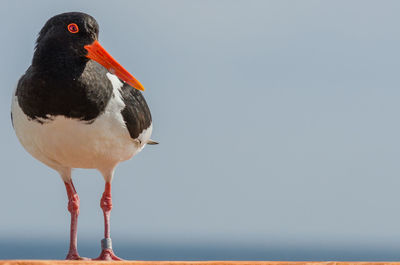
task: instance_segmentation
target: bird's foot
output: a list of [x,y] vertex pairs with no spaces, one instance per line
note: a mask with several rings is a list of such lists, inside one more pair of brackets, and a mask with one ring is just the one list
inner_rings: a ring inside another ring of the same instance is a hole
[[120,258],[115,255],[112,249],[103,249],[99,257],[92,260],[106,260],[110,261],[113,260],[117,261],[121,261],[124,260]]
[[91,260],[88,258],[84,257],[80,257],[77,251],[70,251],[67,256],[66,259],[67,260]]

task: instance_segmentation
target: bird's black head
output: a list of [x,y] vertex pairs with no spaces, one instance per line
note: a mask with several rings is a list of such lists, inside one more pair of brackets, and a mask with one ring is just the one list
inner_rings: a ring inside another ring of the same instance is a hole
[[41,71],[59,78],[62,75],[66,77],[76,76],[80,74],[89,60],[93,60],[99,63],[110,72],[115,74],[121,79],[133,87],[140,90],[144,90],[143,86],[127,71],[99,44],[98,39],[99,28],[98,24],[94,18],[87,14],[79,12],[70,12],[57,15],[49,19],[41,30],[37,39],[36,48],[32,62],[32,66]]
[[99,28],[98,24],[94,18],[88,14],[77,12],[70,12],[57,15],[49,19],[41,30],[37,39],[35,55],[33,61],[45,61],[55,59],[59,62],[64,59],[67,60],[73,59],[74,60],[89,60],[85,57],[88,52],[83,46],[93,43],[98,37]]

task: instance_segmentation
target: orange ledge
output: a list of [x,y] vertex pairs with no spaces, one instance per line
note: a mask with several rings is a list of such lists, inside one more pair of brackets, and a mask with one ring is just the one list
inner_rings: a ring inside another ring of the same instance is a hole
[[92,264],[111,265],[254,265],[321,265],[382,265],[386,264],[395,265],[400,265],[400,262],[334,262],[336,261],[322,262],[315,261],[311,262],[304,262],[298,261],[294,262],[276,261],[121,261],[115,262],[103,261],[72,261],[50,260],[0,260],[0,265],[53,265],[51,264],[60,265],[79,265],[83,264],[87,265]]

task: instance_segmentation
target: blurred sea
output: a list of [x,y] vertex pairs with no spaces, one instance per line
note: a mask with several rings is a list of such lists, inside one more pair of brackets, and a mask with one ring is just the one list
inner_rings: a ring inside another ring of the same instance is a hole
[[[167,244],[128,242],[113,242],[115,253],[122,258],[130,260],[277,260],[292,261],[296,260],[301,261],[326,261],[330,260],[343,261],[400,261],[400,246],[370,246],[342,245],[330,246],[324,245],[292,246],[265,246],[251,245],[229,244],[224,245],[220,244]],[[43,239],[33,240],[20,240],[0,239],[0,259],[64,259],[68,248],[68,242],[51,240],[47,241]],[[100,251],[100,242],[94,241],[79,241],[78,249],[81,256],[88,257],[97,257]]]

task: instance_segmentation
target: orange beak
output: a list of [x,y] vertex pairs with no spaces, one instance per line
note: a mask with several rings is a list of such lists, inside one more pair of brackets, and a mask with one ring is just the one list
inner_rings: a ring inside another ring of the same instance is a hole
[[106,68],[110,72],[118,77],[133,87],[139,90],[143,91],[145,90],[141,83],[135,78],[115,60],[99,43],[96,39],[92,44],[83,46],[89,53],[85,56],[97,62]]

